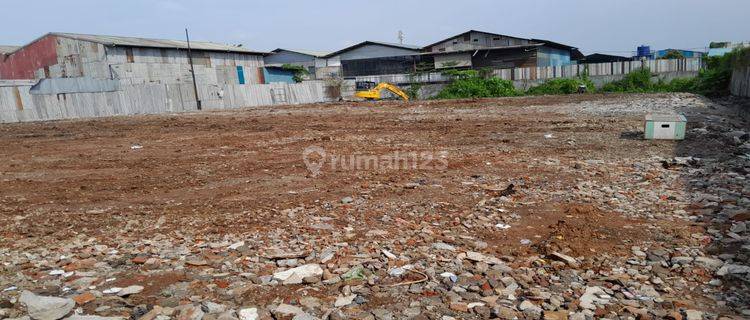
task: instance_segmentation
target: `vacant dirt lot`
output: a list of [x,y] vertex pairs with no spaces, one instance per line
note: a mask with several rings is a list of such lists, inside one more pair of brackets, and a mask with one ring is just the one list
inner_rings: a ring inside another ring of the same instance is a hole
[[[15,300],[24,289],[45,296],[77,298],[75,313],[104,316],[197,319],[254,319],[253,307],[260,318],[492,318],[668,317],[694,319],[750,314],[744,295],[749,275],[746,221],[750,198],[747,125],[731,109],[693,95],[584,95],[578,96],[400,103],[338,103],[188,114],[4,125],[0,126],[0,291],[0,318],[26,316],[28,305]],[[688,138],[683,142],[641,140],[644,114],[648,112],[685,113],[690,119]],[[278,272],[299,266],[300,279],[287,280]],[[137,292],[118,295],[122,287]]]

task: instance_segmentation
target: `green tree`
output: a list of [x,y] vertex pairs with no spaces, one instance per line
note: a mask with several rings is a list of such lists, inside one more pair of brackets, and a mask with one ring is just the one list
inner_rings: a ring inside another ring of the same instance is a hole
[[660,58],[663,59],[685,59],[685,57],[683,53],[681,51],[677,50],[669,50],[665,55]]
[[289,64],[286,64],[282,65],[282,69],[294,72],[293,80],[298,83],[302,82],[304,80],[305,76],[309,75],[309,71],[303,67],[301,66]]
[[492,97],[505,97],[519,95],[511,81],[502,79],[495,77],[491,77],[486,79],[481,77],[479,72],[475,70],[449,70],[442,73],[452,79],[450,83],[435,97],[441,99],[481,98]]

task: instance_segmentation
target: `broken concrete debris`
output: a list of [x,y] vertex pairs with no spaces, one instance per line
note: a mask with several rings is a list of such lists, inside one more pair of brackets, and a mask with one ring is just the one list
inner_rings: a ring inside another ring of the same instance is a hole
[[319,265],[315,264],[309,264],[298,267],[289,269],[284,271],[280,271],[273,274],[273,278],[280,281],[284,284],[300,284],[304,281],[309,283],[313,283],[319,281],[323,274],[323,269]]
[[75,302],[71,299],[41,296],[28,291],[23,291],[19,297],[18,302],[25,306],[30,317],[35,320],[56,320],[62,318],[72,311],[75,306]]

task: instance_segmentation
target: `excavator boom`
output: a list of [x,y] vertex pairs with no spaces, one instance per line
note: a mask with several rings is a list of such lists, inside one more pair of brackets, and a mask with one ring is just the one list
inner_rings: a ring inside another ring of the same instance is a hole
[[382,90],[387,90],[395,94],[405,101],[409,101],[409,96],[403,91],[394,85],[387,83],[383,82],[376,85],[373,89],[365,91],[360,91],[356,92],[356,96],[361,98],[373,100],[380,100],[381,98],[380,94]]

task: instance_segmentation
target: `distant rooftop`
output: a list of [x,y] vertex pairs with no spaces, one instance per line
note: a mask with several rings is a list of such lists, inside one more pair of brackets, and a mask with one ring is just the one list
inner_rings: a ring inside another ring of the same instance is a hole
[[21,47],[17,46],[14,46],[0,45],[0,54],[4,54],[12,52]]

